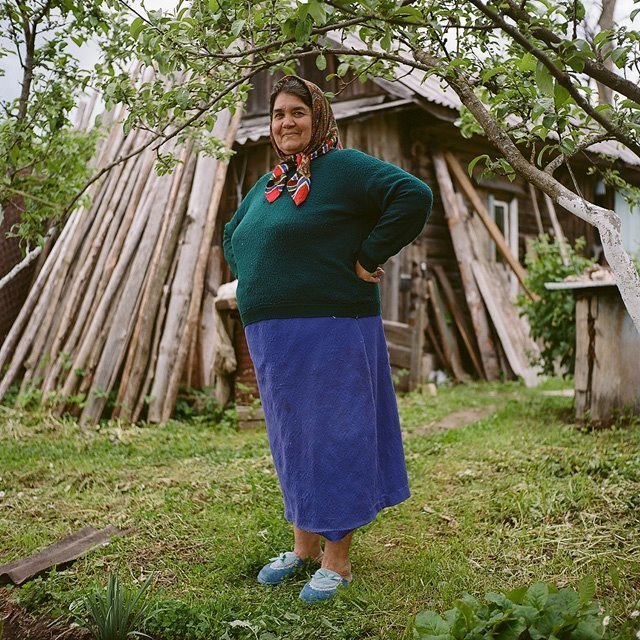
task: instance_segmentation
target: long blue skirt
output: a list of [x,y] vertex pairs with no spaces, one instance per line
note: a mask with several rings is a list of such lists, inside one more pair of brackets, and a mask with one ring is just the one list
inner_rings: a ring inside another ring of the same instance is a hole
[[286,518],[302,530],[319,533],[331,541],[339,540],[352,530],[373,520],[381,509],[401,502],[410,497],[396,401],[381,316],[359,318],[336,317],[271,319],[249,324],[244,330],[255,369],[267,427],[268,440],[283,494]]

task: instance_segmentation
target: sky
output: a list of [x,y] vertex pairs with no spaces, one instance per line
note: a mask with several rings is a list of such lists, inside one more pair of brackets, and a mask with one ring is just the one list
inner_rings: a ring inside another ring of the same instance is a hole
[[[12,54],[0,60],[0,68],[6,73],[0,79],[0,100],[9,100],[19,96],[22,71],[14,49]],[[100,51],[96,44],[89,42],[80,47],[71,41],[68,46],[67,51],[82,61],[82,66],[89,69],[98,61]],[[166,9],[173,9],[177,4],[176,0],[145,0],[144,4],[147,10]],[[140,9],[142,5],[141,0],[131,0],[130,6]],[[0,46],[9,47],[9,41],[0,34]]]
[[[0,67],[6,73],[0,79],[0,100],[9,100],[19,96],[21,77],[21,72],[18,57],[14,54],[7,57],[0,59]],[[85,43],[81,48],[71,42],[66,50],[78,57],[82,61],[84,68],[90,68],[99,60],[99,49],[95,44]],[[633,0],[618,0],[616,7],[616,13],[615,18],[617,22],[627,22],[634,5]],[[177,0],[145,0],[145,6],[148,10],[161,9],[173,9],[177,4]],[[601,6],[599,0],[584,0],[589,15],[595,16],[596,21]],[[139,9],[142,4],[140,0],[132,0],[130,4]],[[8,46],[8,41],[0,35],[0,45]],[[640,20],[640,16],[636,19]]]

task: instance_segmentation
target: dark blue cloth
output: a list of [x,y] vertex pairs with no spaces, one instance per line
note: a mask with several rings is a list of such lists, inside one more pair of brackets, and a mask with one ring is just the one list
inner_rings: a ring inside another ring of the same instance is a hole
[[286,518],[302,530],[320,533],[330,540],[339,540],[350,531],[372,521],[381,509],[401,502],[409,497],[409,491],[396,401],[381,316],[359,318],[335,317],[270,319],[250,324],[244,328],[255,369],[266,420],[269,443],[284,498]]

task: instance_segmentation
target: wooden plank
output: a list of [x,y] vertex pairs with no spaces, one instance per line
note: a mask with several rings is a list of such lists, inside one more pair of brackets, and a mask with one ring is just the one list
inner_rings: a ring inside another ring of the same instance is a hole
[[472,331],[465,321],[464,314],[457,302],[455,295],[444,270],[440,265],[435,265],[433,270],[437,277],[441,288],[450,311],[455,321],[468,353],[478,377],[484,379],[485,377],[479,357],[477,344]]
[[266,429],[265,419],[263,409],[261,406],[256,407],[250,406],[236,405],[236,411],[238,419],[238,430]]
[[460,381],[469,381],[470,379],[468,375],[463,368],[459,349],[454,331],[447,324],[443,302],[435,280],[428,278],[427,283],[430,298],[434,310],[438,331],[442,340],[441,345],[446,356],[450,360],[452,370],[455,378]]
[[[467,303],[476,337],[485,378],[491,381],[498,380],[500,376],[500,369],[495,346],[492,338],[487,315],[483,305],[481,296],[471,269],[471,263],[474,253],[472,245],[464,223],[467,216],[465,212],[460,209],[447,166],[443,154],[437,150],[433,155],[433,161],[440,193],[456,256]],[[434,262],[430,261],[432,267]]]
[[411,347],[412,343],[412,327],[408,324],[385,319],[383,322],[384,331],[387,341],[403,347]]
[[411,369],[412,351],[411,347],[400,346],[389,342],[388,347],[390,362],[391,366],[407,369]]
[[521,376],[528,387],[535,386],[540,382],[538,371],[528,364],[528,354],[538,352],[537,344],[528,336],[522,324],[522,320],[507,295],[507,283],[503,273],[488,264],[484,264],[478,260],[474,260],[472,266],[473,272],[509,363],[515,374]]
[[529,193],[533,208],[536,220],[538,232],[539,235],[544,235],[544,230],[541,214],[539,206],[537,199],[537,193],[533,184],[529,183]]
[[125,533],[111,525],[101,530],[97,530],[92,527],[86,527],[28,557],[0,565],[0,584],[12,583],[18,585],[41,574],[54,566],[67,564],[78,558],[86,552],[99,546],[106,544],[112,536],[120,536]]
[[453,374],[450,362],[441,347],[441,344],[431,323],[427,321],[426,333],[440,363],[453,378]]
[[538,296],[529,289],[525,282],[526,276],[526,272],[515,257],[509,248],[500,230],[489,214],[488,210],[473,185],[457,158],[450,152],[445,152],[444,156],[448,166],[465,195],[489,232],[499,251],[514,272],[521,284],[524,290],[531,299],[537,299]]
[[413,328],[409,385],[411,390],[424,382],[423,373],[424,332],[426,321],[426,304],[424,288],[424,278],[420,278],[416,307],[415,324]]

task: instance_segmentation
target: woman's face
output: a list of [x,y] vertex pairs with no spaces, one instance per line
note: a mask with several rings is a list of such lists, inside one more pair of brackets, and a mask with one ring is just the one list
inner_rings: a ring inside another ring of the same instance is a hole
[[312,134],[312,115],[311,110],[300,97],[282,91],[276,97],[272,114],[271,128],[273,137],[276,144],[281,151],[288,155],[300,152],[310,143]]

